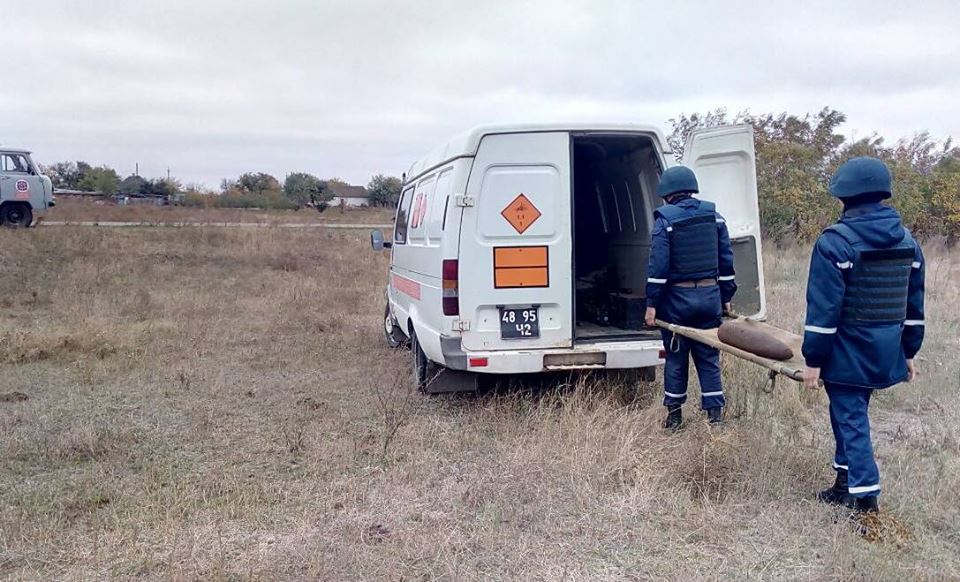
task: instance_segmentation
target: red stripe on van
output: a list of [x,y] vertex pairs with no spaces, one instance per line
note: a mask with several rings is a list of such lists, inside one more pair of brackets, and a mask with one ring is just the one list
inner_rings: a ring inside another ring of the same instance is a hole
[[416,300],[420,300],[421,296],[421,285],[417,282],[394,274],[392,277],[392,283],[394,288]]

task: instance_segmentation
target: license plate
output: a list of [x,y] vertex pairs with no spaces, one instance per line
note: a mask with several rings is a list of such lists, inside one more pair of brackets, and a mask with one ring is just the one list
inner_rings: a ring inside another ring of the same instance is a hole
[[537,307],[517,308],[509,308],[501,307],[499,311],[500,315],[500,321],[501,335],[502,339],[522,339],[539,338],[540,334],[539,323],[539,311]]

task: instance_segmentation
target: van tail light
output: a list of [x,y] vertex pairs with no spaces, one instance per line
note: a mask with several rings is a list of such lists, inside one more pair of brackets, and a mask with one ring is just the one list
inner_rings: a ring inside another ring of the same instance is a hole
[[454,259],[442,260],[442,300],[443,314],[446,316],[455,316],[459,315],[458,276],[458,260]]
[[659,359],[663,360],[665,359],[667,354],[666,350],[662,349],[660,350],[659,351]]

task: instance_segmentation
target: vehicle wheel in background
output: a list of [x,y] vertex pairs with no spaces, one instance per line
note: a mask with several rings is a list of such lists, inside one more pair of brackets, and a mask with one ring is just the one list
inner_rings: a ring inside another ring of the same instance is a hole
[[386,341],[389,347],[393,349],[397,349],[403,347],[408,341],[401,328],[397,326],[390,310],[389,300],[385,308],[384,321],[384,328]]
[[29,205],[21,203],[8,203],[0,207],[0,224],[12,228],[25,228],[30,226],[33,220],[32,211]]

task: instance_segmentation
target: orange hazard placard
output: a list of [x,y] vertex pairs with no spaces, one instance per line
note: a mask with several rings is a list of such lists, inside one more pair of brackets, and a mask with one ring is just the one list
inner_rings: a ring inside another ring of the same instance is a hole
[[494,285],[496,289],[524,287],[549,287],[549,250],[547,246],[528,246],[524,247],[494,247]]
[[501,214],[519,234],[523,234],[542,214],[522,192],[509,204],[504,208]]

